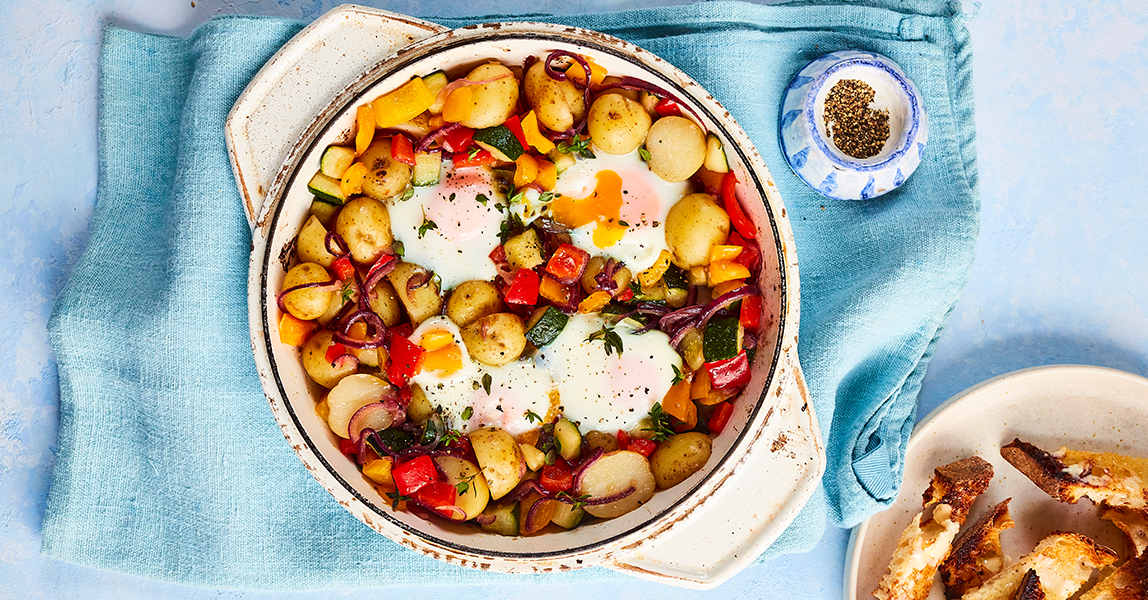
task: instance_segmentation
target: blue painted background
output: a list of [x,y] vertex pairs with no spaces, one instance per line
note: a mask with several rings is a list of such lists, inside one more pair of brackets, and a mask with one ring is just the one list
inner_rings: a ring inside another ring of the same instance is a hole
[[[1063,363],[1095,364],[1148,375],[1148,48],[1148,1],[1049,0],[1041,2],[968,4],[974,49],[979,163],[983,210],[978,253],[967,288],[937,349],[920,393],[921,415],[965,388],[993,376],[1023,367]],[[0,361],[0,598],[74,598],[352,598],[363,592],[272,594],[196,589],[72,566],[39,555],[40,527],[52,469],[57,422],[58,387],[45,327],[54,299],[84,247],[95,197],[97,68],[100,31],[108,22],[150,32],[185,34],[213,15],[235,13],[315,18],[338,3],[330,0],[5,0],[0,5],[0,119],[7,131],[0,149]],[[592,586],[484,587],[466,593],[491,598],[841,598],[847,532],[831,528],[815,551],[752,567],[713,593],[691,592],[638,581],[601,589]],[[402,13],[459,16],[512,12],[575,13],[684,2],[676,0],[474,0],[446,3],[397,0],[359,2]],[[401,592],[413,600],[460,596],[457,589],[419,588]]]

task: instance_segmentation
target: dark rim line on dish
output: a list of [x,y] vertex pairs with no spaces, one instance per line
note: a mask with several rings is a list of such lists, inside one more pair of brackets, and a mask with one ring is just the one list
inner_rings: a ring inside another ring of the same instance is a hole
[[[419,47],[379,63],[337,96],[321,114],[335,114],[321,125],[317,119],[302,136],[296,148],[306,148],[292,157],[291,174],[277,195],[275,211],[267,228],[269,233],[262,264],[261,287],[268,290],[268,267],[272,262],[271,241],[283,210],[288,192],[294,187],[303,165],[303,158],[312,154],[319,140],[333,128],[337,119],[381,80],[432,55],[477,42],[514,39],[553,41],[591,49],[617,57],[660,79],[672,89],[690,100],[728,140],[733,141],[726,127],[682,86],[633,56],[593,41],[572,36],[568,37],[555,33],[494,32],[480,39],[462,38],[438,45],[440,37],[450,35],[448,30],[416,43]],[[309,449],[327,471],[345,490],[376,514],[415,536],[465,554],[480,552],[484,555],[510,559],[563,557],[593,551],[658,523],[709,480],[729,459],[728,451],[698,483],[667,508],[637,526],[587,545],[544,552],[510,552],[463,546],[408,525],[361,494],[337,472],[320,451],[299,420],[279,373],[274,352],[267,352],[273,376],[285,409]],[[766,198],[765,189],[740,145],[730,143],[741,159],[767,213],[777,252],[780,289],[777,339],[763,390],[745,423],[752,423],[759,414],[777,373],[785,329],[787,274],[784,249],[773,212]],[[264,340],[270,350],[275,342],[270,336],[269,305],[265,294],[261,300]],[[744,428],[730,446],[731,450],[742,443],[750,429]],[[579,27],[566,30],[601,37]],[[611,37],[625,46],[640,50],[637,46]],[[463,29],[479,29],[486,25],[475,25]]]
[[[882,169],[905,154],[911,147],[919,126],[920,115],[916,95],[912,92],[904,78],[887,64],[875,58],[857,57],[844,60],[830,67],[814,81],[809,89],[803,106],[805,114],[805,122],[812,138],[819,148],[832,162],[841,167],[850,170],[868,172]],[[842,68],[855,65],[862,65],[876,67],[888,73],[898,84],[909,100],[911,126],[901,135],[900,147],[884,160],[878,163],[866,164],[838,157],[839,151],[830,149],[815,121],[815,100],[828,78]]]

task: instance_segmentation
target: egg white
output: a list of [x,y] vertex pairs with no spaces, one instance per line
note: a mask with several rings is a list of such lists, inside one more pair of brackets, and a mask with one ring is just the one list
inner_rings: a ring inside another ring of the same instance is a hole
[[[449,289],[471,279],[488,280],[497,276],[496,268],[488,255],[500,243],[498,236],[504,215],[495,208],[496,199],[489,169],[474,168],[454,169],[450,167],[438,185],[414,188],[414,195],[408,200],[391,202],[388,208],[393,236],[403,244],[405,261],[414,263],[433,271],[441,280],[441,289]],[[433,227],[418,233],[425,220],[435,223]],[[477,198],[481,193],[486,199],[485,205]]]

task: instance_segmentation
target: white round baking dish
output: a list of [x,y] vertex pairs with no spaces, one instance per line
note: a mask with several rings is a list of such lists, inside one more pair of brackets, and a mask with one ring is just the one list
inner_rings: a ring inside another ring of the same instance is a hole
[[[409,548],[457,565],[514,573],[537,573],[600,565],[679,585],[710,588],[731,576],[767,548],[804,505],[824,469],[824,453],[812,408],[802,381],[796,351],[799,294],[794,244],[784,205],[764,163],[743,130],[702,87],[662,59],[631,44],[603,34],[560,25],[533,23],[494,23],[435,33],[435,25],[371,9],[342,6],[310,26],[279,52],[247,88],[229,117],[227,135],[237,180],[253,218],[253,245],[249,281],[250,326],[255,361],[273,414],[301,461],[332,496],[366,525]],[[729,427],[714,439],[714,452],[706,468],[674,488],[658,492],[649,503],[622,517],[528,537],[501,537],[470,526],[423,520],[408,512],[396,512],[364,478],[353,461],[339,452],[338,441],[313,409],[319,391],[303,372],[296,349],[279,343],[275,296],[281,285],[294,236],[306,216],[312,198],[305,187],[324,147],[344,138],[353,126],[355,108],[413,76],[496,58],[509,66],[558,48],[589,55],[612,74],[637,76],[671,91],[700,114],[706,128],[721,137],[739,181],[739,195],[748,215],[757,225],[765,263],[758,284],[763,292],[763,328],[752,381],[738,401]],[[364,72],[342,73],[348,83],[331,101],[307,97],[296,87],[305,84],[307,51],[337,53],[367,27],[399,51]],[[292,139],[276,170],[268,167],[277,157],[256,145]],[[267,105],[289,104],[293,93],[298,99],[289,115],[268,119]],[[404,39],[421,39],[401,48]]]

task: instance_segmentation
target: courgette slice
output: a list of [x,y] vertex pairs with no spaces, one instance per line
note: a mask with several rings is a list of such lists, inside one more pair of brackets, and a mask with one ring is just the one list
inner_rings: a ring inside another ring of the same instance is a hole
[[321,172],[317,172],[313,178],[308,183],[308,189],[317,199],[330,204],[342,205],[347,201],[347,196],[343,193],[340,180],[325,175]]
[[437,152],[422,152],[416,153],[415,160],[415,164],[412,175],[412,185],[417,186],[429,186],[438,184],[440,180],[442,163],[441,154]]
[[729,171],[728,161],[721,140],[714,134],[710,132],[707,136],[707,150],[704,162],[705,167],[710,170],[719,173],[725,173]]
[[570,461],[577,459],[580,454],[582,442],[582,437],[576,425],[563,417],[555,424],[553,433],[559,452],[563,459]]
[[529,320],[525,337],[536,347],[540,348],[553,342],[558,336],[567,324],[569,317],[553,306],[547,306],[536,309]]
[[578,526],[586,513],[584,509],[571,504],[559,503],[551,522],[556,524],[568,530]]
[[670,289],[688,290],[688,273],[683,269],[675,265],[671,264],[663,275],[663,279],[667,287]]
[[325,150],[321,158],[320,165],[320,172],[329,177],[336,179],[341,179],[346,171],[355,160],[355,149],[350,147],[332,145]]
[[517,502],[507,502],[505,503],[491,504],[483,511],[483,515],[487,517],[494,517],[494,521],[480,525],[483,530],[507,536],[515,536],[519,534],[519,507]]
[[310,209],[310,213],[315,216],[323,226],[329,230],[333,229],[336,218],[340,208],[338,205],[334,205],[317,199],[312,202]]
[[729,359],[734,357],[741,351],[743,331],[738,316],[712,318],[706,326],[703,338],[703,353],[706,361],[711,362]]
[[495,158],[505,161],[514,161],[526,151],[521,143],[511,130],[503,124],[475,131],[473,137],[474,142],[491,153]]
[[438,96],[439,92],[448,85],[449,81],[447,76],[443,71],[439,70],[432,73],[422,78],[428,89],[436,98],[435,102],[427,110],[432,114],[440,114],[445,100],[439,101]]

